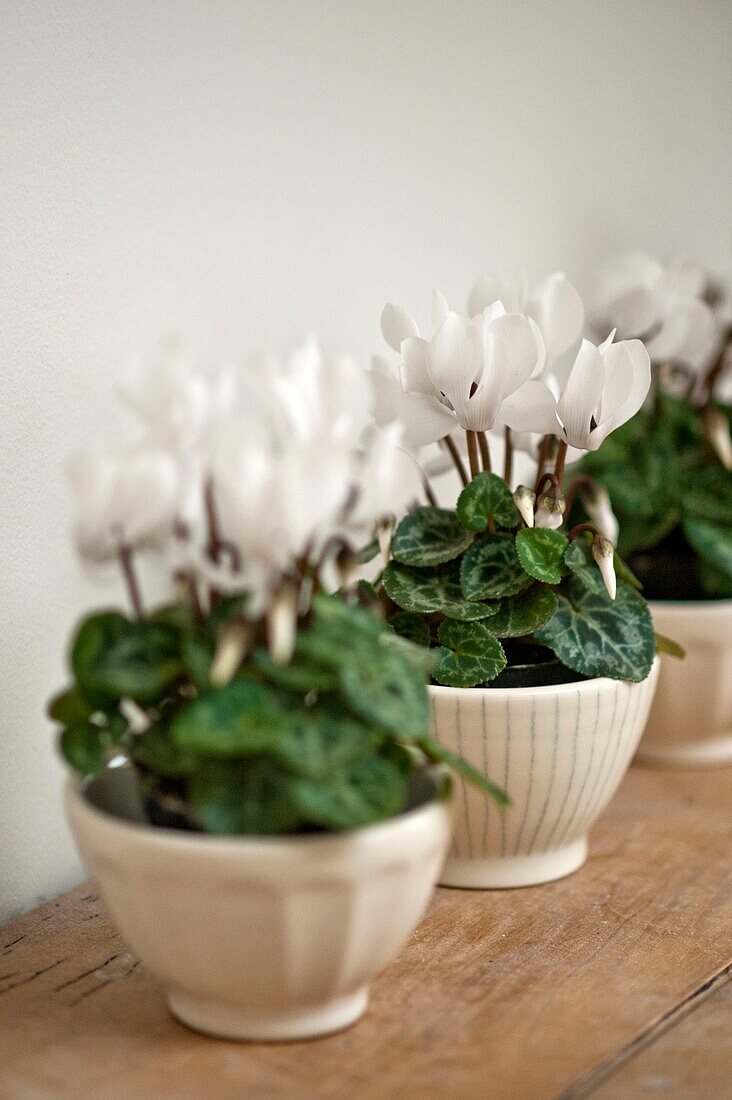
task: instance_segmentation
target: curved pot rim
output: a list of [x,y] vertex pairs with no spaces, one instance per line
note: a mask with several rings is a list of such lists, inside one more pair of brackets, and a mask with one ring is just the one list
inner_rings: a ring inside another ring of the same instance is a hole
[[667,609],[679,614],[686,612],[692,612],[698,615],[707,615],[711,618],[720,613],[729,613],[732,617],[732,598],[724,599],[692,600],[647,600],[650,609]]
[[480,687],[463,688],[444,685],[428,685],[428,692],[438,697],[451,695],[457,693],[465,693],[477,697],[485,697],[496,700],[519,697],[529,697],[533,695],[549,696],[557,694],[568,694],[580,691],[588,692],[596,690],[598,686],[606,688],[618,683],[623,683],[633,686],[640,686],[648,681],[657,671],[660,665],[660,656],[656,654],[648,675],[643,681],[618,680],[608,677],[598,677],[559,684],[528,687],[506,687],[502,688]]
[[88,781],[71,775],[66,778],[64,792],[67,805],[107,829],[118,829],[137,841],[175,850],[193,849],[196,853],[217,854],[230,854],[236,849],[243,855],[268,852],[272,855],[293,855],[301,848],[325,850],[364,844],[377,846],[385,840],[393,840],[395,833],[410,832],[428,823],[431,818],[438,818],[450,813],[450,805],[455,794],[451,792],[441,797],[436,791],[422,804],[384,820],[351,830],[295,835],[224,835],[180,830],[129,819],[95,805],[87,798],[84,789]]

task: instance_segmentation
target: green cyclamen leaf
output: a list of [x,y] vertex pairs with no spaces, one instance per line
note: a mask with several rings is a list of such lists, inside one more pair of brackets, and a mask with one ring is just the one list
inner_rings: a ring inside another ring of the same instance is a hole
[[732,575],[711,565],[705,561],[699,561],[699,579],[705,594],[713,599],[727,599],[732,598]]
[[60,738],[60,749],[67,762],[82,775],[93,775],[103,767],[106,761],[106,740],[103,732],[97,725],[85,720],[77,720],[70,723],[63,731]]
[[702,560],[732,577],[732,526],[724,526],[695,517],[686,517],[683,523],[684,534],[692,547]]
[[474,602],[465,599],[460,580],[460,567],[458,563],[450,563],[446,566],[433,569],[416,569],[391,561],[384,572],[384,584],[387,594],[395,604],[407,611],[425,613],[440,612],[449,618],[464,621],[484,619],[494,614],[498,607],[498,603]]
[[328,779],[367,756],[375,754],[384,742],[386,735],[382,729],[360,721],[347,713],[341,704],[335,701],[325,706],[318,705],[311,709],[293,711],[286,732],[278,743],[277,757],[294,774],[312,779]]
[[266,678],[276,685],[290,691],[305,693],[312,691],[324,692],[334,690],[337,686],[338,681],[336,673],[331,669],[306,660],[296,655],[288,665],[279,665],[273,661],[267,650],[259,647],[251,656],[252,663]]
[[588,533],[583,533],[569,543],[564,555],[564,562],[568,569],[591,591],[601,593],[606,591],[603,579],[591,550],[592,536]]
[[475,542],[462,558],[460,575],[463,595],[468,600],[494,599],[514,595],[531,584],[532,579],[523,568],[517,555],[515,537],[510,534],[499,534],[485,537]]
[[134,760],[161,776],[177,778],[192,774],[196,769],[198,762],[196,756],[181,749],[171,741],[168,729],[163,725],[157,724],[151,726],[132,741],[131,751]]
[[56,694],[49,702],[47,706],[47,714],[53,720],[63,725],[67,725],[71,722],[88,719],[94,710],[76,687],[71,687]]
[[244,764],[237,761],[204,761],[189,781],[189,796],[194,813],[201,827],[208,832],[217,834],[276,835],[291,831],[302,822],[294,791],[295,780],[275,762],[265,757],[248,761]]
[[678,643],[669,637],[656,633],[655,637],[656,649],[656,653],[663,653],[678,659],[683,659],[686,655],[686,650]]
[[565,580],[558,594],[559,607],[549,622],[535,632],[536,639],[551,648],[566,666],[589,677],[605,676],[637,682],[644,680],[650,671],[655,652],[655,638],[649,609],[643,598],[633,589],[621,582],[618,586],[616,600],[611,600],[606,591],[588,587],[578,575]]
[[420,646],[430,646],[430,630],[429,625],[425,617],[419,613],[402,611],[392,616],[388,621],[388,625],[394,630],[396,634]]
[[352,829],[391,817],[403,810],[407,800],[407,780],[403,770],[390,760],[380,756],[369,756],[331,774],[327,781],[318,781],[302,778],[295,781],[294,792],[297,806],[302,819],[308,823],[335,830]]
[[426,506],[417,508],[403,519],[395,532],[391,546],[392,555],[398,563],[415,566],[433,566],[455,559],[471,544],[472,536],[461,524],[454,511]]
[[445,764],[495,800],[499,806],[505,806],[509,804],[509,799],[505,792],[461,757],[455,754],[430,737],[425,737],[419,740],[420,747],[431,760]]
[[242,757],[265,751],[274,751],[287,726],[287,718],[271,688],[264,685],[236,679],[224,687],[211,691],[183,707],[171,722],[170,731],[171,740],[180,749],[209,756],[227,758]]
[[100,700],[115,700],[125,697],[144,705],[156,702],[183,672],[178,632],[169,625],[147,621],[130,621],[116,613],[103,613],[92,616],[83,623],[75,638],[71,658],[72,668],[82,692],[93,702]]
[[457,516],[463,527],[470,531],[484,531],[492,520],[498,527],[513,527],[518,523],[519,515],[509,488],[501,478],[494,474],[482,471],[461,491],[457,504]]
[[555,612],[558,605],[557,596],[552,589],[536,585],[526,591],[502,601],[498,611],[487,624],[491,632],[500,638],[509,637],[521,637],[532,633],[547,622]]
[[561,531],[544,528],[528,528],[518,532],[516,539],[516,548],[519,560],[525,571],[535,579],[551,585],[559,584],[564,573],[564,555],[568,545],[567,538]]
[[469,623],[457,622],[447,620],[439,627],[438,638],[443,648],[438,650],[439,661],[433,674],[434,679],[439,683],[456,687],[471,687],[494,679],[506,665],[506,656],[500,643],[487,626],[479,622]]
[[385,642],[365,660],[359,660],[357,654],[344,653],[339,672],[339,681],[342,694],[355,714],[369,722],[373,722],[396,735],[406,738],[418,736],[426,730],[428,719],[428,702],[424,674],[402,652]]

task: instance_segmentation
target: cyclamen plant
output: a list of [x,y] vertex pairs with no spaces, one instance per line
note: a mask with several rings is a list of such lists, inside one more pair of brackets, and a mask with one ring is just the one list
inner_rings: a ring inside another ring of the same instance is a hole
[[[69,467],[75,495],[77,546],[83,558],[94,563],[118,561],[128,588],[132,615],[116,609],[96,612],[79,624],[70,647],[71,685],[51,702],[48,713],[61,725],[60,747],[68,762],[82,775],[94,775],[114,757],[132,762],[152,823],[223,833],[279,833],[317,829],[343,830],[391,816],[406,807],[410,778],[437,761],[448,763],[500,800],[501,793],[428,737],[425,653],[396,635],[364,604],[377,605],[370,587],[350,583],[361,542],[394,526],[391,517],[422,487],[418,469],[402,448],[398,426],[379,431],[371,424],[369,379],[350,358],[326,359],[312,341],[284,362],[270,359],[247,370],[226,369],[209,380],[196,374],[169,348],[133,364],[123,383],[123,395],[146,427],[141,443],[78,454]],[[178,594],[173,602],[147,609],[139,577],[139,558],[152,551],[167,566]]]
[[[437,507],[435,501],[408,514],[396,529],[382,582],[391,627],[402,636],[436,651],[435,682],[465,688],[494,682],[510,662],[518,665],[538,643],[581,678],[603,676],[640,682],[649,674],[656,648],[650,615],[636,578],[614,551],[606,502],[591,494],[596,518],[566,529],[562,483],[568,455],[597,450],[609,434],[637,413],[650,387],[650,359],[640,340],[614,341],[614,332],[597,346],[582,337],[585,315],[581,296],[560,272],[530,291],[518,280],[481,279],[470,295],[468,316],[450,310],[442,293],[432,295],[433,337],[424,339],[409,313],[389,304],[382,315],[382,331],[389,345],[400,352],[399,385],[381,360],[374,365],[381,423],[405,422],[405,436],[415,448],[439,441],[453,462],[464,487],[453,510]],[[511,491],[512,454],[515,444],[537,455],[536,480]],[[492,470],[491,433],[501,430],[505,452],[503,478]]]
[[643,336],[651,355],[653,375],[652,398],[636,418],[617,433],[603,452],[587,456],[581,470],[606,489],[620,523],[619,547],[642,576],[649,595],[658,598],[732,598],[732,409],[726,401],[732,348],[732,288],[712,280],[700,267],[687,263],[665,267],[648,256],[637,254],[616,259],[602,274],[596,307],[598,323],[613,323],[625,334]]

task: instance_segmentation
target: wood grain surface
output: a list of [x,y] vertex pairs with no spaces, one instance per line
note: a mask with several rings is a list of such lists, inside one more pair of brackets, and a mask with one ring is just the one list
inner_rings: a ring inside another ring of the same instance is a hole
[[500,892],[437,891],[426,917],[398,959],[374,983],[369,1011],[354,1028],[323,1040],[268,1046],[220,1042],[189,1031],[168,1016],[159,986],[136,961],[110,926],[93,887],[85,885],[0,929],[0,1098],[97,1097],[112,1100],[171,1098],[339,1098],[373,1100],[489,1097],[493,1100],[597,1097],[608,1100],[646,1096],[717,1100],[732,1095],[731,986],[726,985],[732,953],[732,769],[691,773],[634,768],[591,837],[590,860],[577,875],[547,886]]

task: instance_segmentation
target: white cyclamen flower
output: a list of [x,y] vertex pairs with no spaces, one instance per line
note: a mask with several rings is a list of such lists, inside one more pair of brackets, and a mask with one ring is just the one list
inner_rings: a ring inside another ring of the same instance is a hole
[[374,416],[377,424],[384,426],[397,422],[402,426],[404,446],[416,449],[445,437],[455,428],[454,415],[439,398],[428,393],[414,392],[404,392],[401,384],[388,363],[383,358],[373,357],[372,369],[369,375],[372,384],[374,401]]
[[175,453],[182,453],[198,445],[206,428],[209,398],[207,379],[192,373],[190,360],[184,355],[180,343],[172,337],[160,341],[146,352],[130,360],[118,382],[120,396],[144,425],[150,441]]
[[517,394],[504,405],[503,417],[511,429],[555,435],[570,446],[583,451],[595,451],[610,433],[630,419],[640,408],[649,390],[651,378],[649,354],[640,340],[628,340],[614,344],[612,335],[598,347],[584,339],[576,357],[562,381],[556,377],[549,376],[546,381],[534,380],[527,382]]
[[595,307],[595,321],[599,328],[616,328],[621,338],[639,338],[643,340],[652,359],[657,362],[673,361],[698,371],[707,360],[717,338],[718,326],[713,310],[703,297],[708,283],[707,274],[697,265],[686,262],[665,266],[646,254],[637,252],[617,257],[605,266],[600,275]]
[[500,301],[508,312],[526,314],[539,329],[543,343],[543,360],[537,364],[537,370],[559,371],[567,358],[573,359],[580,344],[585,322],[584,305],[578,291],[562,272],[554,272],[530,289],[524,272],[505,279],[495,275],[484,275],[474,286],[469,298],[469,314],[474,317]]
[[70,459],[67,469],[73,497],[75,539],[80,555],[88,560],[101,563],[117,556],[121,549],[161,549],[173,535],[180,497],[180,475],[176,463],[167,451],[149,446],[135,447],[113,447],[79,452]]

